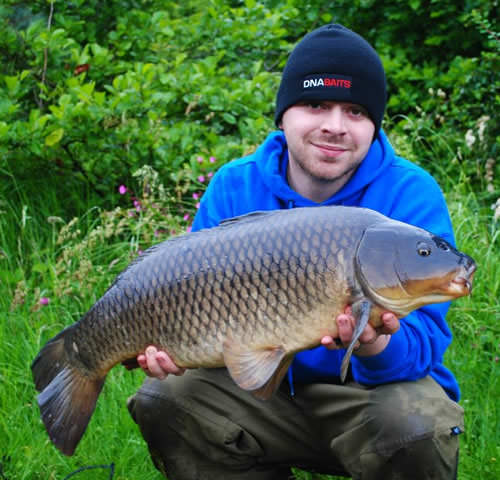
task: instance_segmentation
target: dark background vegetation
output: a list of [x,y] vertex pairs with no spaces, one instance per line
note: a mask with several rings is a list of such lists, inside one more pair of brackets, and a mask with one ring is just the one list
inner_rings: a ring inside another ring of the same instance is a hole
[[[390,87],[385,129],[406,135],[409,152],[434,173],[439,172],[454,177],[465,171],[486,202],[494,201],[498,191],[486,193],[486,160],[498,156],[499,56],[498,1],[472,0],[338,0],[334,2],[315,0],[209,1],[204,3],[189,1],[76,0],[67,2],[5,0],[0,8],[0,61],[0,172],[4,185],[21,184],[33,197],[52,187],[70,199],[61,213],[72,213],[96,202],[107,206],[115,201],[116,186],[129,180],[134,169],[146,163],[158,171],[170,191],[179,183],[179,171],[186,166],[197,167],[193,160],[199,155],[214,155],[220,164],[252,150],[272,127],[274,98],[282,67],[293,44],[308,31],[327,22],[340,22],[362,34],[374,45],[383,58]],[[462,168],[426,158],[426,150],[438,153],[441,148],[453,149]],[[466,131],[472,131],[477,141],[469,147],[465,142]],[[482,119],[487,118],[480,137],[477,133]]]

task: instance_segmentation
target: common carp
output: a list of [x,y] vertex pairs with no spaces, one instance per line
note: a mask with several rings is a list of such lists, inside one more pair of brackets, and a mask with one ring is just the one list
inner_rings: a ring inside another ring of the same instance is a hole
[[237,385],[263,399],[269,398],[281,382],[296,352],[318,346],[323,336],[338,337],[335,317],[351,304],[356,321],[354,337],[344,357],[341,378],[345,377],[353,347],[368,322],[379,327],[381,312],[389,310],[401,317],[426,304],[447,301],[470,293],[475,267],[474,261],[442,239],[424,230],[390,219],[375,211],[353,207],[316,207],[253,213],[225,221],[217,227],[167,240],[149,249],[117,276],[113,284],[79,321],[63,330],[43,347],[31,365],[42,419],[52,441],[64,454],[72,455],[88,424],[108,372],[114,365],[134,358],[150,344],[166,351],[178,366],[189,368],[226,366]]

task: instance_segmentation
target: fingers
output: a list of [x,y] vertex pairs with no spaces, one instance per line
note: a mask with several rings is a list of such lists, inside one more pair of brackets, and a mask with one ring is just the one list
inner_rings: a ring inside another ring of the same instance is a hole
[[146,347],[145,354],[139,354],[136,361],[148,376],[160,379],[166,378],[168,374],[181,375],[184,373],[185,369],[176,366],[175,364],[166,352],[159,350],[153,346]]
[[148,370],[147,362],[145,354],[140,354],[137,358],[137,363],[138,363],[140,368],[146,371],[147,370]]
[[350,314],[343,313],[345,314],[340,314],[337,318],[337,323],[339,338],[343,345],[347,346],[351,342],[355,326],[355,321],[354,317]]
[[349,307],[345,310],[349,313],[344,313],[337,316],[336,320],[338,333],[338,337],[334,338],[331,336],[324,336],[321,340],[321,344],[325,347],[331,350],[346,348],[349,344],[352,338],[355,325],[355,320],[350,313],[350,309]]
[[[338,338],[334,338],[330,336],[322,337],[321,344],[327,348],[333,350],[341,348],[347,348],[352,339],[356,324],[356,321],[352,314],[352,310],[349,305],[343,313],[337,316],[336,320],[338,331]],[[391,335],[398,331],[400,327],[399,320],[396,315],[388,311],[381,314],[382,326],[375,328],[369,324],[365,328],[361,334],[355,347],[355,351],[363,345],[370,345],[376,343],[380,336]]]
[[159,353],[155,347],[149,346],[145,352],[146,364],[146,368],[145,370],[147,375],[160,379],[165,379],[168,373],[164,371],[157,361],[157,354]]
[[167,372],[170,374],[178,375],[182,375],[186,370],[177,366],[167,354],[163,351],[159,351],[156,356],[156,360],[163,371]]
[[399,330],[400,326],[399,320],[397,316],[391,312],[384,312],[382,315],[383,326],[379,329],[381,334],[386,334],[391,335],[395,333]]
[[324,336],[321,340],[321,344],[325,347],[332,350],[339,349],[344,347],[341,341],[338,337],[334,338],[330,336]]

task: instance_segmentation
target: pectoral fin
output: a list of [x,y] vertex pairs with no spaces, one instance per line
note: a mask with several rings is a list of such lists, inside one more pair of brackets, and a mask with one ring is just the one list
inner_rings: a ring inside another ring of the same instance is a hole
[[283,348],[279,346],[273,346],[265,347],[253,350],[237,344],[229,339],[225,341],[223,352],[225,364],[231,376],[237,385],[242,389],[250,391],[259,398],[269,398],[280,383],[293,357],[288,359]]
[[268,381],[260,388],[251,392],[257,398],[262,400],[266,400],[270,398],[279,387],[291,364],[293,360],[293,354],[284,358],[278,367],[275,372]]
[[354,347],[364,329],[368,323],[372,306],[373,306],[371,302],[365,300],[352,305],[353,314],[356,319],[356,325],[353,333],[353,337],[347,349],[342,361],[341,368],[341,374],[340,378],[342,383],[344,383],[346,378],[349,365]]

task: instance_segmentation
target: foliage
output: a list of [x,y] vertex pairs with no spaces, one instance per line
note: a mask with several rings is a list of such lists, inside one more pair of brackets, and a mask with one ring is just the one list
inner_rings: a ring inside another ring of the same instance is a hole
[[[485,179],[487,160],[498,157],[500,150],[500,131],[497,119],[500,102],[500,38],[497,12],[499,3],[493,1],[475,0],[464,2],[446,1],[404,0],[368,0],[346,1],[335,2],[334,19],[343,22],[369,39],[382,56],[387,75],[389,90],[387,118],[391,129],[413,139],[411,155],[439,178],[444,174],[457,180],[462,172],[473,178],[473,186],[487,204],[499,197],[500,165],[495,161],[496,186],[487,192]],[[458,153],[454,161],[446,163],[447,154],[443,151],[443,138],[447,138],[446,145]],[[438,155],[426,158],[421,153],[428,150]],[[475,141],[467,141],[467,132],[475,137]]]
[[[177,171],[192,163],[198,155],[217,157],[222,163],[251,151],[272,127],[274,99],[282,66],[292,45],[307,31],[327,21],[341,22],[365,35],[379,50],[387,70],[390,93],[387,116],[392,128],[414,136],[413,151],[419,153],[423,147],[437,149],[435,133],[453,133],[457,158],[482,193],[487,160],[498,155],[500,137],[495,117],[499,102],[499,49],[498,18],[494,16],[496,1],[472,0],[466,2],[444,1],[362,0],[337,2],[285,0],[213,0],[206,5],[190,0],[181,3],[165,0],[99,2],[94,0],[24,2],[9,0],[0,9],[2,73],[0,77],[0,172],[7,182],[13,176],[38,197],[43,178],[56,177],[59,190],[73,196],[67,215],[80,207],[75,189],[84,197],[98,192],[103,205],[113,203],[117,185],[127,182],[132,171],[145,164],[153,166],[164,180],[167,190],[175,189]],[[480,143],[466,144],[466,131],[476,132],[478,121],[483,126]],[[453,177],[456,165],[425,164],[434,174],[441,169]],[[485,201],[494,201],[499,190],[485,194]],[[493,169],[497,179],[500,169],[496,162]]]
[[[264,115],[272,110],[273,95],[278,79],[274,73],[266,71],[264,59],[274,52],[279,53],[284,30],[279,23],[287,16],[274,14],[257,4],[252,7],[232,8],[221,3],[207,9],[193,8],[188,1],[181,7],[174,2],[149,2],[149,10],[130,2],[130,9],[111,1],[114,21],[102,30],[92,29],[86,33],[81,26],[89,24],[85,14],[98,17],[102,2],[86,2],[86,9],[77,15],[73,4],[51,3],[54,8],[53,16],[46,17],[49,6],[46,2],[36,2],[30,7],[21,3],[3,10],[3,21],[10,34],[6,51],[13,53],[5,58],[6,74],[1,76],[0,105],[0,139],[1,166],[19,179],[38,173],[62,175],[66,181],[86,181],[104,195],[129,177],[131,171],[147,162],[168,179],[197,155],[213,155],[226,161],[257,143],[270,126]],[[11,16],[20,10],[33,18],[24,29],[13,23]]]

